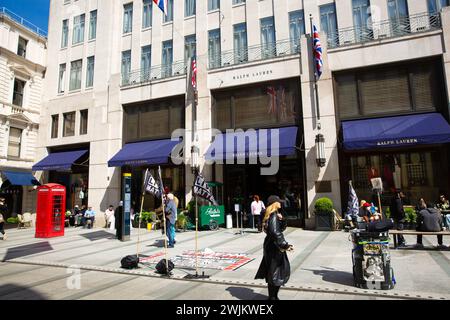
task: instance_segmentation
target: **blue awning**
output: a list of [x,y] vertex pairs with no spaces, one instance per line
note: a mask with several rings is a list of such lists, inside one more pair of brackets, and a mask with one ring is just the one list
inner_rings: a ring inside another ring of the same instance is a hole
[[294,126],[292,127],[285,127],[281,128],[238,131],[230,133],[223,133],[216,136],[205,155],[206,160],[222,160],[236,158],[247,158],[261,156],[282,156],[295,154],[296,141],[298,128]]
[[108,161],[108,167],[118,167],[126,165],[133,166],[163,164],[169,163],[169,157],[174,147],[181,142],[177,141],[173,141],[170,139],[166,139],[162,140],[158,140],[139,142],[126,144],[115,156]]
[[40,184],[37,180],[32,174],[31,172],[20,172],[6,171],[2,171],[3,173],[11,184],[11,185],[24,186],[29,186],[40,185]]
[[89,150],[79,150],[77,151],[72,151],[52,153],[32,167],[32,171],[41,171],[58,170],[65,169],[63,170],[71,169],[72,164],[87,153]]
[[441,144],[450,142],[450,126],[440,113],[429,113],[423,114],[360,120],[348,121],[342,122],[344,138],[344,149],[349,150],[355,150],[379,148],[388,148],[430,144]]

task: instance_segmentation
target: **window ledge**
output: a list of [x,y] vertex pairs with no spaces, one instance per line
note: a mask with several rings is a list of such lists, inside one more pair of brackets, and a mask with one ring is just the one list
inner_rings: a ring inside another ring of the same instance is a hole
[[143,32],[147,31],[152,30],[152,26],[143,28],[142,29],[141,31]]
[[244,3],[240,3],[232,5],[232,8],[243,6],[247,5],[246,4],[246,2],[242,2]]
[[68,49],[68,46],[64,47],[62,47],[61,46],[60,51],[64,51]]
[[93,91],[93,86],[89,86],[91,87],[86,87],[85,90],[85,92],[88,92]]
[[196,16],[197,15],[193,15],[185,17],[184,18],[185,21],[190,20],[194,20]]
[[132,32],[126,32],[128,33],[123,33],[122,36],[123,37],[131,36],[132,34]]
[[163,21],[162,26],[170,25],[173,24],[173,21],[169,21],[168,22],[164,22]]
[[82,90],[80,89],[75,89],[73,90],[69,90],[68,94],[72,94],[81,93]]
[[212,14],[220,12],[220,8],[216,9],[214,9],[210,11],[208,11],[208,14]]
[[88,43],[91,43],[96,41],[96,38],[95,38],[88,40]]
[[72,48],[84,45],[84,41],[80,42],[77,43],[73,44],[72,43]]

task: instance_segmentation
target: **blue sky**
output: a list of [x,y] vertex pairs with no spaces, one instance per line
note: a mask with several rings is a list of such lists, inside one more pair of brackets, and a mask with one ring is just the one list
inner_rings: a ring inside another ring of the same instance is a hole
[[11,11],[15,13],[34,24],[38,27],[47,31],[48,27],[49,4],[50,0],[0,0],[0,7],[5,7]]

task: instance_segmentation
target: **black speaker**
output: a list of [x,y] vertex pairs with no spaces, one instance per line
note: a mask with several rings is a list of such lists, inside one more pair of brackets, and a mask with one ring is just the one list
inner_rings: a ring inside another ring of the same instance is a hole
[[[167,265],[166,263],[166,259],[161,259],[157,264],[155,268],[156,268],[157,273],[167,275],[172,271],[174,267],[174,263],[170,260],[167,260]],[[168,272],[167,270],[168,267]]]
[[125,269],[133,269],[138,268],[139,258],[135,255],[129,255],[121,259],[121,267]]

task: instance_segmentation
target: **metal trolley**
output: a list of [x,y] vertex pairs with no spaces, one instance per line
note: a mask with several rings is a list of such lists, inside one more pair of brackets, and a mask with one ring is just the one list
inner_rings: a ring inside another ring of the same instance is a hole
[[382,232],[371,232],[359,229],[353,229],[351,234],[353,245],[352,255],[354,286],[365,289],[373,289],[386,290],[393,289],[396,283],[390,257],[389,246],[389,235],[388,231]]

